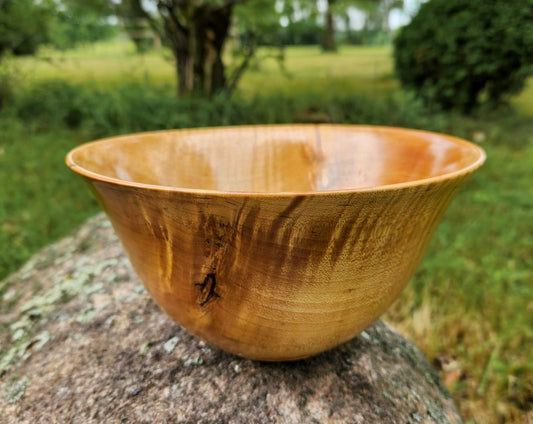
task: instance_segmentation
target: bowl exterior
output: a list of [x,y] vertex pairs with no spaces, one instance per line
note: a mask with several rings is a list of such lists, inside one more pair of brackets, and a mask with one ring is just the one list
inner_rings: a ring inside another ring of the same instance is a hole
[[362,331],[381,315],[397,297],[413,275],[444,212],[466,176],[462,175],[449,179],[439,179],[430,183],[379,190],[298,195],[264,196],[196,193],[123,186],[84,177],[106,211],[138,274],[155,302],[175,321],[211,345],[247,358],[274,361],[304,358],[341,344]]

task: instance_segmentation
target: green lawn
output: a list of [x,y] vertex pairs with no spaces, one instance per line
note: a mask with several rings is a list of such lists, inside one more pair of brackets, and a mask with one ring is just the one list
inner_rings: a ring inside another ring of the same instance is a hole
[[[297,87],[308,89],[324,79],[338,80],[337,83],[366,87],[368,82],[377,87],[381,85],[379,80],[385,75],[392,73],[392,63],[390,57],[390,48],[382,47],[342,47],[339,54],[322,54],[319,48],[315,46],[286,48],[285,72],[281,72],[277,60],[273,57],[279,53],[277,49],[263,49],[259,51],[258,58],[242,80],[239,92],[248,94],[264,92],[266,78],[269,90],[285,90]],[[153,83],[174,85],[175,81],[173,65],[169,51],[151,52],[141,55],[135,54],[133,45],[125,41],[114,43],[98,43],[73,51],[62,52],[42,50],[37,58],[29,57],[18,60],[19,70],[27,82],[53,78],[64,78],[72,82],[89,82],[109,88],[125,79],[143,81],[147,80]],[[229,55],[227,61],[231,66],[236,61]]]
[[144,55],[136,55],[133,44],[128,42],[117,42],[115,43],[97,43],[72,51],[63,52],[43,49],[39,53],[37,57],[25,57],[17,60],[20,72],[25,80],[30,83],[36,80],[56,78],[63,78],[73,82],[88,82],[102,86],[111,87],[115,84],[125,79],[132,80],[143,80],[147,77],[162,83],[174,83],[172,63],[159,53],[148,53]]
[[[174,80],[172,64],[157,51],[137,57],[129,43],[101,43],[71,52],[42,51],[39,58],[18,59],[15,64],[19,78],[14,103],[0,114],[0,279],[15,269],[35,251],[63,235],[99,209],[88,190],[66,169],[62,158],[71,147],[95,137],[131,131],[170,127],[272,122],[321,121],[381,124],[426,128],[477,140],[487,150],[488,160],[452,203],[415,278],[386,316],[388,320],[415,341],[441,373],[466,419],[480,424],[517,420],[533,409],[533,165],[533,80],[524,92],[512,100],[510,108],[469,118],[453,114],[433,114],[401,90],[393,74],[389,47],[343,47],[338,54],[324,54],[316,47],[287,47],[284,72],[270,56],[259,62],[246,74],[233,100],[216,99],[212,102],[180,102],[173,98]],[[265,57],[272,53],[263,49],[260,54]],[[0,285],[0,295],[6,290]]]

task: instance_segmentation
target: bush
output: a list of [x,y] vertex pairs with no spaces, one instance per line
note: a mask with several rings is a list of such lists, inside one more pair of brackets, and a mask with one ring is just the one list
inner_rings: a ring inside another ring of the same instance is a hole
[[195,98],[177,99],[173,87],[130,81],[115,85],[112,89],[58,80],[45,80],[20,89],[11,102],[7,102],[2,113],[15,116],[37,129],[47,131],[54,128],[82,130],[87,137],[96,138],[118,134],[162,129],[249,124],[268,124],[301,122],[306,123],[329,122],[403,126],[419,128],[429,128],[440,131],[445,129],[440,116],[428,113],[421,101],[410,96],[399,94],[377,99],[362,93],[339,93],[335,91],[327,94],[312,91],[288,93],[273,93],[264,96],[227,98],[223,95],[209,99]]
[[46,41],[47,28],[47,24],[49,17],[49,11],[44,2],[36,2],[32,0],[0,0],[0,58],[9,51],[16,55],[33,54],[37,49],[39,45]]
[[23,120],[27,122],[34,120],[39,120],[46,128],[66,126],[72,128],[76,128],[80,122],[84,100],[84,95],[83,88],[58,79],[56,80],[46,80],[40,83],[31,86],[21,93],[16,96],[13,103],[15,105],[18,116]]
[[511,95],[521,91],[528,76],[533,73],[533,0],[431,0],[421,6],[420,10],[411,23],[400,30],[394,44],[394,56],[397,75],[404,86],[413,90],[429,104],[435,104],[445,109],[457,108],[467,113],[483,104],[495,106]]

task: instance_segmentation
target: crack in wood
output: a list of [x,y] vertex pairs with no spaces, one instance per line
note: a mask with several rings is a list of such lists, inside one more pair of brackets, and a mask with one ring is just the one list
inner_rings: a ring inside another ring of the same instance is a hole
[[208,273],[202,283],[195,282],[193,286],[199,287],[200,291],[199,295],[198,300],[199,305],[203,307],[208,303],[221,297],[215,290],[217,282],[216,281],[216,277],[215,273]]

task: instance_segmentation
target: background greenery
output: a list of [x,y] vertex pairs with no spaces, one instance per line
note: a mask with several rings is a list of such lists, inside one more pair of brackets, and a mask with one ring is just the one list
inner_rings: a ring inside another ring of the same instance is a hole
[[[316,46],[286,48],[283,70],[272,57],[254,63],[231,100],[222,96],[211,99],[176,99],[172,64],[159,51],[138,55],[130,42],[109,42],[89,45],[73,50],[40,49],[39,56],[4,59],[0,86],[6,100],[0,110],[0,280],[40,248],[68,232],[100,209],[87,190],[62,162],[67,151],[78,144],[101,136],[155,129],[257,123],[322,122],[379,124],[420,128],[454,134],[479,142],[487,152],[488,161],[466,185],[449,209],[416,276],[385,317],[414,341],[440,372],[468,422],[493,423],[527,420],[533,408],[533,191],[533,85],[530,79],[527,89],[508,106],[492,111],[479,111],[468,117],[452,112],[431,112],[418,100],[402,90],[393,75],[390,47],[341,47],[338,54],[324,53]],[[257,52],[261,58],[271,55],[266,47]],[[0,296],[8,288],[0,282]]]
[[401,29],[394,41],[397,74],[404,85],[414,90],[430,105],[435,104],[447,109],[456,108],[469,112],[483,104],[496,106],[522,90],[527,79],[532,74],[533,58],[533,0],[512,0],[487,2],[483,0],[433,0],[422,5],[410,24]]

